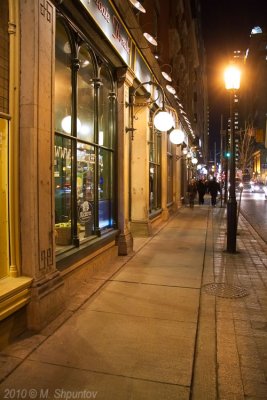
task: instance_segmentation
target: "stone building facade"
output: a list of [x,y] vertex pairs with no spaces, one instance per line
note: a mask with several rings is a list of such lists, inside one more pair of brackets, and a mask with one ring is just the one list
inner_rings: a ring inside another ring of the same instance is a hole
[[[0,281],[0,323],[2,331],[1,347],[25,329],[38,331],[64,310],[68,298],[79,291],[80,284],[96,269],[132,252],[134,237],[142,235],[152,235],[154,230],[180,207],[184,175],[180,146],[173,145],[170,140],[170,131],[159,132],[153,125],[154,118],[165,100],[167,112],[172,115],[175,127],[185,132],[184,146],[193,147],[205,157],[207,142],[205,53],[200,31],[198,1],[192,1],[192,8],[187,1],[142,1],[148,20],[127,0],[74,0],[2,0],[0,6],[1,34],[0,78],[0,161],[1,208],[0,227],[1,242]],[[152,47],[142,35],[147,24],[152,22],[157,36],[158,48]],[[161,74],[163,64],[170,65],[174,94],[166,90],[166,82]],[[159,59],[155,59],[155,49],[159,52]]]

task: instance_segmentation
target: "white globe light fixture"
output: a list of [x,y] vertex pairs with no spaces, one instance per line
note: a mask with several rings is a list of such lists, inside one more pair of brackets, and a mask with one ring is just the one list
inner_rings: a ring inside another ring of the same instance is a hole
[[157,130],[162,131],[162,132],[167,131],[173,127],[174,125],[174,121],[172,116],[171,115],[171,114],[166,111],[159,111],[154,117],[154,125]]
[[194,159],[193,157],[191,161],[192,163],[192,164],[196,165],[198,163],[198,159],[194,157]]
[[182,130],[178,129],[175,129],[171,131],[170,136],[170,141],[174,144],[178,145],[182,143],[183,142],[185,137],[184,136],[184,132]]

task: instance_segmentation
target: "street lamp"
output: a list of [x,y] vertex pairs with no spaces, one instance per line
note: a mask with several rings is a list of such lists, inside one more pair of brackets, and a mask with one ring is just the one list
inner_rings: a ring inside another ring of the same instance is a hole
[[225,71],[224,76],[225,84],[225,88],[229,91],[230,97],[230,169],[229,167],[230,176],[229,180],[230,184],[229,192],[229,196],[227,204],[227,251],[230,253],[236,253],[236,246],[237,224],[237,205],[235,189],[235,135],[234,128],[233,107],[234,95],[235,91],[239,89],[240,85],[240,70],[234,66],[229,66]]

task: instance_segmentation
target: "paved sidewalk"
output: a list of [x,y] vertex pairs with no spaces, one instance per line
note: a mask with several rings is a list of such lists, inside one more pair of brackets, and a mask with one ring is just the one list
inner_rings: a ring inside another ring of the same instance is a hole
[[241,216],[237,245],[238,253],[234,255],[225,252],[225,209],[196,206],[193,210],[183,207],[153,238],[139,239],[135,242],[138,247],[134,255],[120,258],[118,263],[101,270],[84,282],[79,295],[73,298],[66,311],[53,323],[37,335],[27,335],[0,352],[0,398],[89,398],[117,400],[184,399],[204,400],[229,399],[267,399],[267,291],[267,247]]

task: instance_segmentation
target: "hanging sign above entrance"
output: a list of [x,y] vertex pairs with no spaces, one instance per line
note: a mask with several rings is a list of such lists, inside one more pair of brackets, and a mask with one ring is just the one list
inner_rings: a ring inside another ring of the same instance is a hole
[[80,0],[80,1],[108,39],[120,55],[125,62],[130,66],[130,61],[131,39],[126,30],[121,20],[108,0]]

